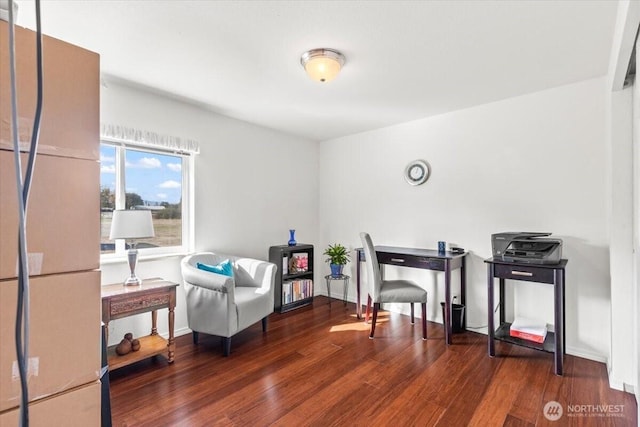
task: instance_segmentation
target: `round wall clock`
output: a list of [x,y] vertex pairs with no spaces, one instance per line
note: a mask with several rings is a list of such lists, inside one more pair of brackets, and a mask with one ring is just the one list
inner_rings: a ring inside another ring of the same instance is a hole
[[406,181],[411,185],[419,185],[424,183],[428,179],[429,175],[429,168],[426,162],[420,160],[416,160],[409,163],[405,169],[404,174]]

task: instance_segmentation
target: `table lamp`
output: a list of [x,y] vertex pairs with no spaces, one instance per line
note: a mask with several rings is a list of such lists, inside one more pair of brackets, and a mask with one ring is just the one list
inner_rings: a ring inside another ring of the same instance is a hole
[[113,213],[110,234],[110,240],[119,239],[131,240],[128,252],[128,261],[131,273],[129,277],[124,281],[123,285],[139,285],[143,282],[135,274],[135,269],[137,262],[137,252],[135,239],[149,238],[154,236],[154,232],[151,211],[147,210],[114,210]]

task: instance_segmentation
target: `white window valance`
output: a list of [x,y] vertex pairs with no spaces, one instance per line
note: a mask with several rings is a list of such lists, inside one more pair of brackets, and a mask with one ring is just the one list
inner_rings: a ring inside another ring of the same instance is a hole
[[175,136],[163,135],[154,132],[117,125],[103,123],[101,126],[101,139],[107,140],[113,142],[118,142],[152,148],[161,149],[174,152],[188,154],[195,154],[199,153],[199,142],[189,139],[183,139]]

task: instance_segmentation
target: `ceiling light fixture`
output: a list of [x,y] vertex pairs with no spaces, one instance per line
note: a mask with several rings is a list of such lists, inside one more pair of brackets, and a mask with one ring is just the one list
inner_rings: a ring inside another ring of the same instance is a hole
[[319,48],[306,51],[301,57],[300,61],[309,76],[313,79],[322,82],[327,82],[333,80],[338,74],[345,62],[345,56],[337,50],[325,48]]

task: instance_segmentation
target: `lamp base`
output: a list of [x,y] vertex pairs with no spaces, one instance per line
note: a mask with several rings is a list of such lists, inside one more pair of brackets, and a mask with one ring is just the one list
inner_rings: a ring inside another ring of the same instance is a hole
[[136,276],[135,271],[137,260],[138,251],[133,246],[128,252],[128,262],[130,269],[130,276],[124,281],[123,285],[128,286],[139,286],[142,284],[142,280]]
[[125,286],[140,286],[142,283],[142,279],[139,278],[135,276],[132,276],[128,278],[123,282],[124,287]]

